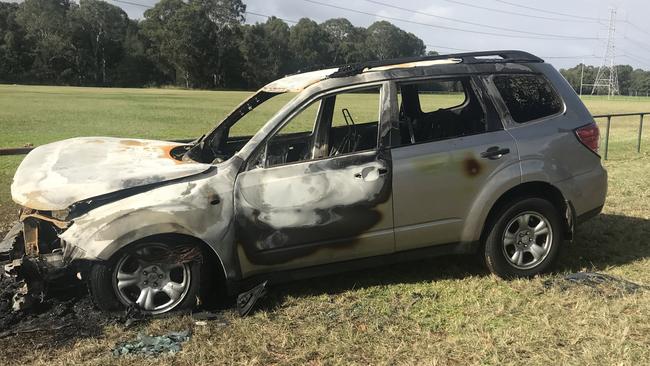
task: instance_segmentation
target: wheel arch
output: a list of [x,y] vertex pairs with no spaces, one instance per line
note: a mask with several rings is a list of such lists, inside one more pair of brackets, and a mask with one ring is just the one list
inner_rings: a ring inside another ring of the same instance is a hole
[[[202,301],[211,305],[219,305],[228,295],[229,285],[226,268],[221,257],[210,244],[198,237],[187,233],[173,232],[159,233],[144,236],[130,242],[122,244],[118,249],[112,251],[105,261],[111,261],[126,250],[134,245],[147,242],[157,242],[169,244],[190,244],[195,245],[200,248],[203,256],[201,260],[202,264],[201,268],[200,291]],[[218,265],[210,265],[218,263]]]
[[494,203],[488,213],[481,229],[480,240],[483,244],[492,224],[497,220],[497,215],[504,205],[513,200],[528,197],[534,197],[546,199],[557,209],[564,226],[564,237],[568,239],[572,238],[575,215],[572,205],[564,196],[558,188],[548,182],[538,181],[533,181],[520,184],[504,192]]

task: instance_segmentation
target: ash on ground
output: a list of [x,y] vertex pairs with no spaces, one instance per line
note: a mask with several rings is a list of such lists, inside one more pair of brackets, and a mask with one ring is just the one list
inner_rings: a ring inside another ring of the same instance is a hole
[[[100,336],[105,325],[119,321],[116,316],[99,311],[93,305],[87,293],[85,286],[79,281],[75,281],[76,286],[63,288],[48,288],[48,296],[27,309],[16,311],[12,309],[13,297],[21,285],[13,278],[6,276],[0,276],[0,348],[7,352],[23,353],[38,349],[53,349],[69,344],[80,338],[95,337]],[[15,347],[20,343],[23,347]]]

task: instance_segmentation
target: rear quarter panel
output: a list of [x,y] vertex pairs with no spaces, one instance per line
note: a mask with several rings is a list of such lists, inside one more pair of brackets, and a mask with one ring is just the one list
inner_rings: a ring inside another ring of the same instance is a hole
[[[572,204],[578,215],[603,205],[607,188],[606,173],[598,156],[583,145],[576,137],[575,129],[593,122],[593,117],[565,79],[550,64],[537,64],[534,71],[541,72],[550,82],[564,103],[563,111],[553,116],[521,124],[515,122],[511,119],[500,98],[496,98],[507,129],[516,140],[521,161],[522,183],[539,181],[549,183],[559,188],[563,194]],[[499,95],[494,86],[490,85],[495,96]]]

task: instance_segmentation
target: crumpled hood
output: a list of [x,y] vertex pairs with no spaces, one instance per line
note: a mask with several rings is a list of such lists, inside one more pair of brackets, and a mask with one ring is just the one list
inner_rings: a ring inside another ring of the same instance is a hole
[[173,159],[170,154],[170,150],[182,144],[161,141],[99,137],[69,139],[37,147],[26,156],[17,170],[11,188],[12,197],[15,202],[23,206],[39,210],[60,210],[65,209],[75,202],[124,189],[180,178],[200,173],[209,169],[212,165],[192,162],[183,162]]

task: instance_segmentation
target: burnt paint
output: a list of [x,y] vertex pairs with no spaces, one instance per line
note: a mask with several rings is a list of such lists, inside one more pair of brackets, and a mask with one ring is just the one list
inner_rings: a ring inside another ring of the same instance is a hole
[[[390,198],[392,190],[392,178],[389,152],[382,152],[372,155],[355,155],[313,162],[307,165],[303,176],[295,179],[304,179],[318,172],[334,173],[338,170],[348,170],[352,167],[360,166],[359,172],[363,172],[363,164],[378,162],[388,172],[380,178],[384,180],[375,192],[371,192],[368,200],[348,202],[327,208],[292,207],[284,209],[285,212],[278,212],[277,208],[264,205],[247,210],[239,204],[244,198],[239,187],[235,190],[236,214],[236,238],[251,263],[265,265],[278,264],[311,254],[323,246],[342,248],[354,245],[357,236],[367,232],[382,219],[382,214],[376,207]],[[290,209],[296,215],[315,215],[317,219],[309,225],[274,227],[262,219],[266,215],[291,214]],[[312,189],[307,189],[310,195]]]
[[473,156],[469,156],[464,159],[462,163],[463,171],[464,174],[469,177],[473,177],[477,176],[481,173],[482,169],[482,166],[480,162]]

